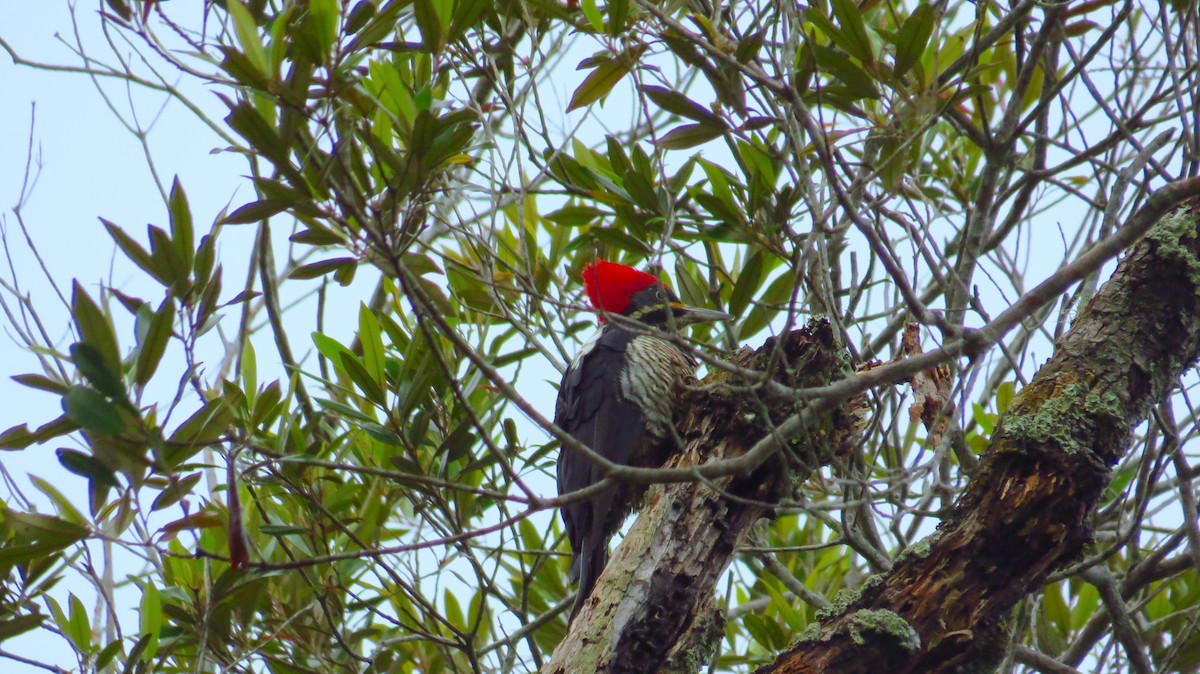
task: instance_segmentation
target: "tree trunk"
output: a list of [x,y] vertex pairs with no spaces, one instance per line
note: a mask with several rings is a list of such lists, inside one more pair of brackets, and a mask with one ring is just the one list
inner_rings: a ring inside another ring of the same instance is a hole
[[1049,361],[1017,396],[1001,420],[978,472],[950,517],[932,535],[904,552],[890,572],[869,581],[855,598],[761,672],[875,673],[981,671],[1002,654],[1005,632],[1001,623],[1019,600],[1043,585],[1050,573],[1077,559],[1091,539],[1090,517],[1110,479],[1111,468],[1127,450],[1132,430],[1171,389],[1200,352],[1200,200],[1194,200],[1163,218],[1120,263],[1111,279],[1086,306]]

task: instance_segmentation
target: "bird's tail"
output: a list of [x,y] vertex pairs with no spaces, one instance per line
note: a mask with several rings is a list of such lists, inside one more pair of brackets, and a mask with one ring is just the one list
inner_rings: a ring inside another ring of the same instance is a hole
[[570,569],[570,581],[579,583],[579,589],[570,616],[571,621],[577,615],[592,592],[607,562],[607,546],[605,541],[601,540],[598,545],[587,545],[591,541],[586,542],[580,553],[574,556]]

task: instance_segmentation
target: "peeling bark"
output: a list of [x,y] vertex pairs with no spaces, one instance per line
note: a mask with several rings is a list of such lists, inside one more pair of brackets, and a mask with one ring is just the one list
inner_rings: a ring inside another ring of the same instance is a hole
[[843,673],[984,671],[999,655],[1004,620],[1018,600],[1041,587],[1050,573],[1077,558],[1092,536],[1088,520],[1110,478],[1110,469],[1128,448],[1132,430],[1170,390],[1179,375],[1200,356],[1200,201],[1194,200],[1161,220],[1119,264],[1113,276],[1088,304],[1049,361],[1016,397],[1001,421],[978,472],[952,514],[933,535],[908,550],[889,573],[867,583],[860,595],[760,672],[797,673]]

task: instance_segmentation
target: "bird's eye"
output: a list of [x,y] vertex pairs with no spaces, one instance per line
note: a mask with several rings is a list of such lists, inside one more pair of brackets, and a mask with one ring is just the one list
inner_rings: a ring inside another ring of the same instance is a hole
[[655,293],[656,299],[662,301],[666,302],[666,296],[665,291],[661,288],[656,288]]

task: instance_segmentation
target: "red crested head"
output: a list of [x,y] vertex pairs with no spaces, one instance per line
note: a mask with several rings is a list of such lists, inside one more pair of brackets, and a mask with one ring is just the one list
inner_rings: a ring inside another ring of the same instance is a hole
[[[586,292],[594,308],[602,312],[620,314],[625,313],[636,293],[660,282],[654,276],[627,266],[602,260],[597,260],[585,266],[582,274]],[[604,314],[600,313],[600,320],[605,321]]]

